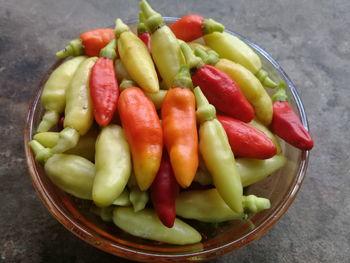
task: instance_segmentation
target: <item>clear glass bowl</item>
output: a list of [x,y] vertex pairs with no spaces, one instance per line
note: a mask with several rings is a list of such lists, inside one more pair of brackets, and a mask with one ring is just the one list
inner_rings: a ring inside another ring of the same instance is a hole
[[[43,86],[49,75],[62,61],[57,61],[48,71],[41,81],[32,99],[26,119],[24,134],[24,144],[29,173],[35,188],[43,202],[52,215],[70,231],[78,237],[97,248],[118,256],[142,262],[188,262],[208,260],[218,257],[244,246],[263,235],[275,224],[288,209],[299,190],[304,178],[308,163],[309,152],[299,150],[281,141],[283,152],[288,161],[284,168],[265,179],[245,189],[246,194],[254,193],[255,195],[271,199],[271,208],[256,214],[250,218],[256,227],[251,229],[251,224],[247,222],[233,221],[222,224],[217,229],[210,225],[194,221],[188,222],[201,232],[203,238],[201,243],[192,245],[176,246],[134,237],[122,231],[111,223],[106,223],[91,212],[89,202],[80,200],[63,192],[53,185],[44,172],[41,166],[35,162],[35,158],[28,145],[43,113],[43,109],[40,105],[40,97]],[[295,87],[278,63],[265,51],[257,45],[232,32],[228,32],[240,38],[253,48],[260,57],[264,68],[276,82],[284,81],[289,86],[288,93],[292,107],[299,115],[304,126],[308,129],[307,118],[300,98]],[[178,19],[166,16],[165,21],[169,24]],[[135,30],[136,19],[127,22]]]

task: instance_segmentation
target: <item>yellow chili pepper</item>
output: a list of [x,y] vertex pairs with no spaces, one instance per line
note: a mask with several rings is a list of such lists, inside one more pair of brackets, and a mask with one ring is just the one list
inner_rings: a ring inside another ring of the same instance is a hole
[[171,29],[163,23],[163,19],[161,15],[153,10],[147,2],[144,0],[140,2],[140,6],[145,19],[144,23],[147,29],[151,34],[151,44],[152,56],[154,60],[160,74],[163,80],[165,81],[167,88],[171,88],[173,84],[175,77],[179,71],[181,65],[185,63],[178,41]]
[[121,59],[132,79],[137,82],[142,89],[147,92],[153,93],[157,93],[159,90],[159,83],[157,75],[154,64],[147,48],[143,42],[131,31],[127,25],[123,23],[121,19],[117,19],[115,31],[118,38],[118,51]]
[[46,82],[41,95],[41,104],[45,110],[44,116],[37,129],[37,132],[45,132],[51,129],[57,123],[59,119],[59,115],[63,113],[65,108],[66,102],[65,96],[67,88],[76,71],[79,66],[87,57],[80,56],[66,61],[56,68],[51,74],[49,78]]

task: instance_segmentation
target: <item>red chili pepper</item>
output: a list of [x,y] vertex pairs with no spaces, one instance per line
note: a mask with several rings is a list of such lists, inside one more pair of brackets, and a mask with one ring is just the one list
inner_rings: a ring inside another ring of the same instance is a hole
[[115,34],[114,29],[108,28],[100,28],[102,29],[97,29],[85,32],[80,35],[80,38],[84,47],[84,53],[88,56],[98,56],[100,52],[100,50],[106,46],[114,37],[115,39]]
[[183,17],[172,24],[171,29],[177,38],[187,42],[189,42],[201,37],[206,34],[208,34],[216,31],[219,32],[223,32],[225,26],[211,19],[205,19],[204,17],[194,14],[190,14]]
[[90,91],[93,107],[94,117],[97,123],[101,126],[105,126],[109,124],[112,118],[117,107],[117,100],[119,96],[119,91],[118,84],[114,67],[114,60],[116,56],[116,41],[114,38],[105,48],[101,50],[101,57],[97,61],[93,67],[91,71],[90,82]]
[[194,86],[199,86],[207,99],[216,109],[224,114],[245,122],[250,122],[254,117],[254,109],[245,97],[239,87],[227,74],[216,68],[210,65],[205,65],[201,58],[195,56],[189,46],[184,41],[180,45],[181,49],[192,72],[192,79]]
[[217,115],[218,119],[224,128],[228,137],[229,142],[232,150],[235,156],[251,158],[260,159],[267,159],[273,157],[277,152],[276,146],[274,144],[271,139],[267,137],[264,133],[255,128],[235,119],[230,117]]
[[156,176],[150,188],[151,199],[154,207],[160,219],[164,225],[170,228],[173,226],[176,215],[176,207],[175,202],[180,190],[180,187],[177,182],[174,175],[168,154],[165,149],[162,155],[162,159],[160,167]]
[[289,103],[287,101],[288,98],[285,91],[286,87],[285,83],[279,83],[279,88],[272,98],[274,102],[273,105],[273,119],[271,124],[271,128],[274,133],[288,143],[299,149],[304,150],[310,150],[313,148],[314,142],[311,136],[301,123],[300,119],[293,110]]

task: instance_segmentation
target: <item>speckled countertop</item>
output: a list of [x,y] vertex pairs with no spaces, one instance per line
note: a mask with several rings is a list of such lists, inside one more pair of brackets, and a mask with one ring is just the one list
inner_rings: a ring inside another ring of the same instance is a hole
[[[249,1],[239,0],[171,1],[149,0],[163,15],[180,17],[190,12],[213,18],[225,24],[227,28],[243,35],[269,52],[280,64],[295,84],[304,104],[316,145],[312,151],[308,171],[300,192],[289,210],[271,230],[258,240],[239,250],[210,262],[309,262],[349,262],[350,254],[350,108],[349,68],[350,54],[350,2],[346,0],[328,1],[324,0],[294,1],[281,0]],[[58,1],[20,0],[0,1],[0,185],[0,262],[131,262],[107,254],[86,244],[74,236],[52,217],[40,201],[28,176],[22,141],[24,121],[30,99],[41,77],[55,60],[54,53],[78,33],[93,28],[112,25],[116,17],[126,18],[135,17],[138,0],[127,1],[107,0],[62,0]]]

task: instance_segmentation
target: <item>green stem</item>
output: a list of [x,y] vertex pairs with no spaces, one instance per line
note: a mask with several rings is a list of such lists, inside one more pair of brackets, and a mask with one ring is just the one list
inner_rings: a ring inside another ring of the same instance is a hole
[[57,143],[51,150],[54,153],[61,153],[66,151],[76,146],[79,140],[80,136],[79,132],[73,128],[67,127],[66,126],[59,134],[59,139]]
[[36,161],[37,161],[40,163],[44,163],[54,154],[49,150],[51,149],[46,148],[38,142],[35,140],[33,140],[28,143],[28,144],[32,150],[34,152]]
[[79,38],[71,40],[68,44],[67,44],[65,48],[57,52],[56,55],[57,58],[62,59],[69,56],[76,56],[83,55],[84,53],[84,47],[80,39]]
[[200,47],[198,47],[194,50],[194,54],[202,59],[205,64],[213,65],[214,66],[219,61],[219,57],[218,53],[217,53],[213,50],[209,50],[207,51]]
[[101,49],[100,53],[100,57],[104,57],[113,60],[115,60],[117,56],[116,50],[117,46],[117,39],[112,39],[105,47]]
[[284,82],[280,82],[278,85],[278,89],[277,91],[272,97],[273,102],[280,101],[287,101],[288,99],[288,97],[286,93],[286,83]]
[[200,68],[204,66],[205,64],[202,59],[194,55],[194,54],[190,46],[183,41],[179,40],[181,50],[186,60],[187,65],[188,65],[190,70],[196,68]]
[[189,66],[187,65],[181,65],[178,73],[175,77],[174,80],[173,87],[182,87],[190,89],[193,89],[193,85],[190,72],[189,70]]
[[202,23],[202,31],[204,35],[209,34],[215,32],[223,32],[225,28],[222,24],[212,19],[204,19]]
[[146,27],[144,23],[145,19],[144,15],[143,14],[141,10],[139,13],[139,24],[137,26],[137,33],[140,34],[146,33],[148,32]]
[[201,87],[196,87],[195,89],[194,87],[194,92],[196,100],[197,108],[196,112],[196,116],[200,123],[202,123],[206,121],[209,121],[215,118],[216,118],[216,110],[214,106],[208,102],[207,98],[205,96],[202,92],[200,88]]
[[37,129],[37,133],[49,131],[54,125],[56,125],[59,119],[59,115],[56,111],[50,110],[47,111],[46,110],[41,121]]
[[263,86],[265,86],[269,88],[274,88],[278,85],[268,76],[268,74],[265,70],[261,69],[256,73],[256,77],[259,79]]
[[146,27],[150,33],[154,33],[157,29],[164,25],[163,19],[162,15],[153,10],[146,0],[142,0],[139,4],[143,14],[145,20],[144,23]]
[[118,39],[122,33],[130,30],[130,29],[119,17],[117,20],[116,18],[115,25],[115,34]]
[[243,196],[242,199],[244,210],[246,212],[255,213],[259,212],[263,210],[269,209],[271,206],[269,199],[264,198],[255,196],[256,195],[251,195],[247,196]]

